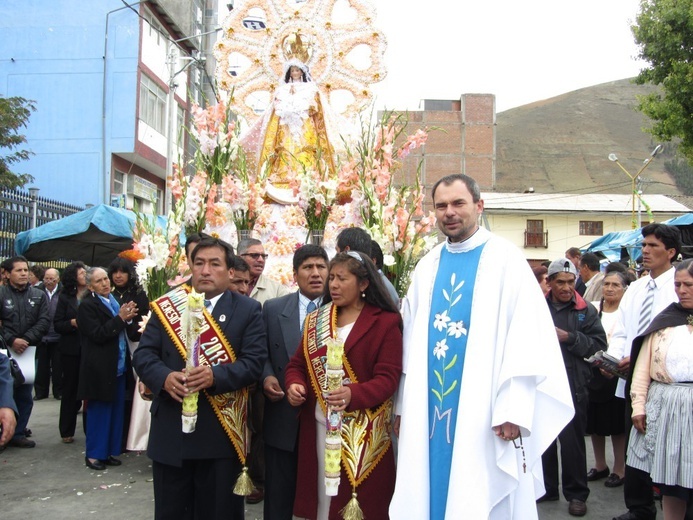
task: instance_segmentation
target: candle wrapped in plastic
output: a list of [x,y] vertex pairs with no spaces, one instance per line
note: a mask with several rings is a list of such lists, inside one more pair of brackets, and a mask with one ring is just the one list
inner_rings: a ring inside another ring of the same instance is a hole
[[[331,496],[337,496],[340,480],[341,440],[342,412],[334,410],[328,403],[326,410],[325,468],[325,477],[326,495]],[[343,365],[344,343],[336,338],[332,338],[327,341],[326,392],[331,392],[341,388],[344,374]]]
[[[200,334],[204,320],[203,309],[204,311],[204,293],[197,293],[194,289],[188,294],[187,301],[187,307],[183,314],[182,326],[185,334],[186,356],[186,371],[197,366],[199,361]],[[182,409],[182,431],[185,433],[191,433],[195,431],[197,416],[199,391],[187,395],[183,398]]]

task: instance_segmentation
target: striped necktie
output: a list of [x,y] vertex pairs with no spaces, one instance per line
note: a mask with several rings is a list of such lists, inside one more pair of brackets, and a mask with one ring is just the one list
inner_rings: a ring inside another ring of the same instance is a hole
[[654,300],[654,294],[656,285],[653,279],[650,279],[648,283],[648,290],[641,309],[637,335],[640,336],[647,328],[651,322],[651,317]]
[[208,312],[212,313],[212,304],[211,300],[205,299],[204,301],[204,305]]

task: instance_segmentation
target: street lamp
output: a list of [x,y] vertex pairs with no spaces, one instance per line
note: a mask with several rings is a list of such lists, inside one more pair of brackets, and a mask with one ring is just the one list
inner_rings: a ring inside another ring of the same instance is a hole
[[32,207],[32,212],[31,229],[37,228],[37,204],[38,194],[41,189],[35,187],[28,188],[30,200]]
[[[654,150],[650,154],[643,162],[643,165],[635,175],[631,175],[625,167],[620,163],[618,158],[615,153],[609,154],[608,159],[611,161],[616,163],[627,176],[631,179],[632,199],[632,229],[635,229],[641,226],[640,209],[640,203],[641,201],[648,207],[644,201],[642,201],[641,192],[637,188],[637,183],[641,174],[649,165],[656,156],[662,150],[662,144],[656,146]],[[638,220],[635,219],[635,202],[636,196],[638,199]]]

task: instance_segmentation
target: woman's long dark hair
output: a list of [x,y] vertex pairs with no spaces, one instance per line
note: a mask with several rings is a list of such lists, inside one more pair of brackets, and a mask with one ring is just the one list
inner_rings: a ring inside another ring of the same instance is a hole
[[[385,311],[399,314],[399,310],[389,294],[382,281],[381,276],[371,259],[366,255],[360,252],[354,251],[340,252],[333,258],[329,265],[329,273],[335,265],[345,265],[350,273],[354,275],[359,282],[368,281],[368,285],[364,292],[365,296],[364,301]],[[328,282],[323,300],[324,303],[331,301]]]
[[128,274],[128,281],[125,290],[139,289],[137,276],[135,270],[135,264],[131,260],[117,256],[110,264],[108,268],[107,273],[113,287],[116,288],[113,278],[113,273],[120,271]]
[[61,277],[62,287],[62,291],[69,296],[76,296],[78,292],[78,283],[77,276],[79,269],[86,269],[86,265],[80,261],[76,261],[71,263],[64,269]]

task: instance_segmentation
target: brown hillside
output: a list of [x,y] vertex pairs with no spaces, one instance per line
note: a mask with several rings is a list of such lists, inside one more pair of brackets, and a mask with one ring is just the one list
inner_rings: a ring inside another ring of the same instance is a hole
[[[497,114],[497,133],[496,192],[522,192],[531,186],[538,193],[630,193],[630,178],[607,158],[610,153],[615,153],[624,167],[633,175],[637,172],[656,145],[651,136],[641,129],[647,125],[646,117],[635,109],[637,96],[648,92],[652,87],[635,85],[628,78],[574,91],[560,96],[505,111]],[[642,175],[645,181],[643,192],[653,194],[680,194],[672,179],[664,170],[665,157],[659,154]]]

